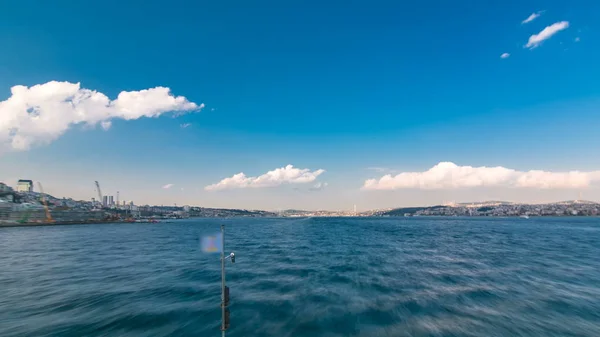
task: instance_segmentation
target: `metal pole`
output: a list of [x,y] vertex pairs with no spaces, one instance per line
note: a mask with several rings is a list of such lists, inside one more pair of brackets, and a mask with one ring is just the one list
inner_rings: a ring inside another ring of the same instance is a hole
[[221,266],[222,282],[221,289],[222,291],[221,296],[222,322],[221,327],[222,333],[222,337],[225,337],[225,267],[224,244],[224,226],[225,225],[221,224],[221,260]]

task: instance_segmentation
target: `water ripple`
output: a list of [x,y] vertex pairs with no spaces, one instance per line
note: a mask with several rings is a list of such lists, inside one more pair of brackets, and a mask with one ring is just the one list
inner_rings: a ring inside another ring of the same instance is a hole
[[600,227],[596,218],[490,219],[432,218],[390,219],[308,218],[302,219],[210,219],[180,221],[170,224],[91,225],[11,228],[0,228],[0,336],[220,336],[220,273],[218,257],[199,253],[199,236],[218,231],[221,222],[227,225],[226,248],[236,252],[236,265],[228,265],[228,283],[231,288],[231,328],[227,336],[493,336],[600,336]]

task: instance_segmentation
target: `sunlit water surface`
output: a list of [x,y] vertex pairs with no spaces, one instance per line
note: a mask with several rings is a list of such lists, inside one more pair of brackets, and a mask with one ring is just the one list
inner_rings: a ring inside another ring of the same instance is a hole
[[220,266],[218,256],[201,254],[198,237],[219,231],[220,224],[226,224],[226,251],[236,251],[236,263],[227,265],[228,284],[231,288],[231,326],[227,336],[291,336],[304,337],[327,336],[600,336],[600,218],[470,218],[362,218],[240,219],[194,219],[165,224],[125,224],[0,228],[0,337],[27,336],[220,336]]

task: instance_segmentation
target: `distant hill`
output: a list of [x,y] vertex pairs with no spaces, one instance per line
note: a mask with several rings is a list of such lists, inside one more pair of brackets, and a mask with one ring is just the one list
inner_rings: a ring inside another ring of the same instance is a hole
[[579,200],[570,200],[568,201],[557,202],[554,204],[561,204],[565,205],[574,204],[581,204],[594,205],[599,203],[593,201]]
[[302,213],[309,213],[309,211],[303,210],[292,209],[288,209],[286,210],[282,210],[277,213],[284,213],[282,214],[289,213],[297,214]]
[[379,213],[375,215],[386,216],[424,215],[431,216],[439,215],[446,216],[506,216],[529,215],[533,216],[538,215],[552,216],[575,215],[600,215],[600,203],[590,201],[576,200],[537,204],[514,203],[499,201],[490,201],[466,203],[455,203],[444,205],[425,207],[402,207]]
[[277,215],[271,212],[265,211],[256,210],[234,209],[205,208],[201,207],[192,207],[189,213],[190,217],[272,217]]
[[480,202],[482,201],[479,202],[467,202],[457,203],[455,204],[456,206],[469,207],[469,206],[476,207],[494,206],[499,205],[512,205],[516,203],[504,201],[486,201]]
[[450,208],[450,206],[446,206],[438,205],[437,206],[423,207],[410,207],[398,208],[394,209],[381,213],[381,215],[388,216],[403,216],[406,214],[408,214],[412,215],[419,211],[430,209]]

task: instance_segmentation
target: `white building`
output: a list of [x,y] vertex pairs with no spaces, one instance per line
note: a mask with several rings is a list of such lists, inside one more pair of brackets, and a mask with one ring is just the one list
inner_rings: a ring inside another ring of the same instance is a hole
[[17,191],[20,192],[33,192],[33,181],[31,180],[19,180],[17,184]]
[[5,193],[12,192],[12,188],[3,183],[0,183],[0,193]]

